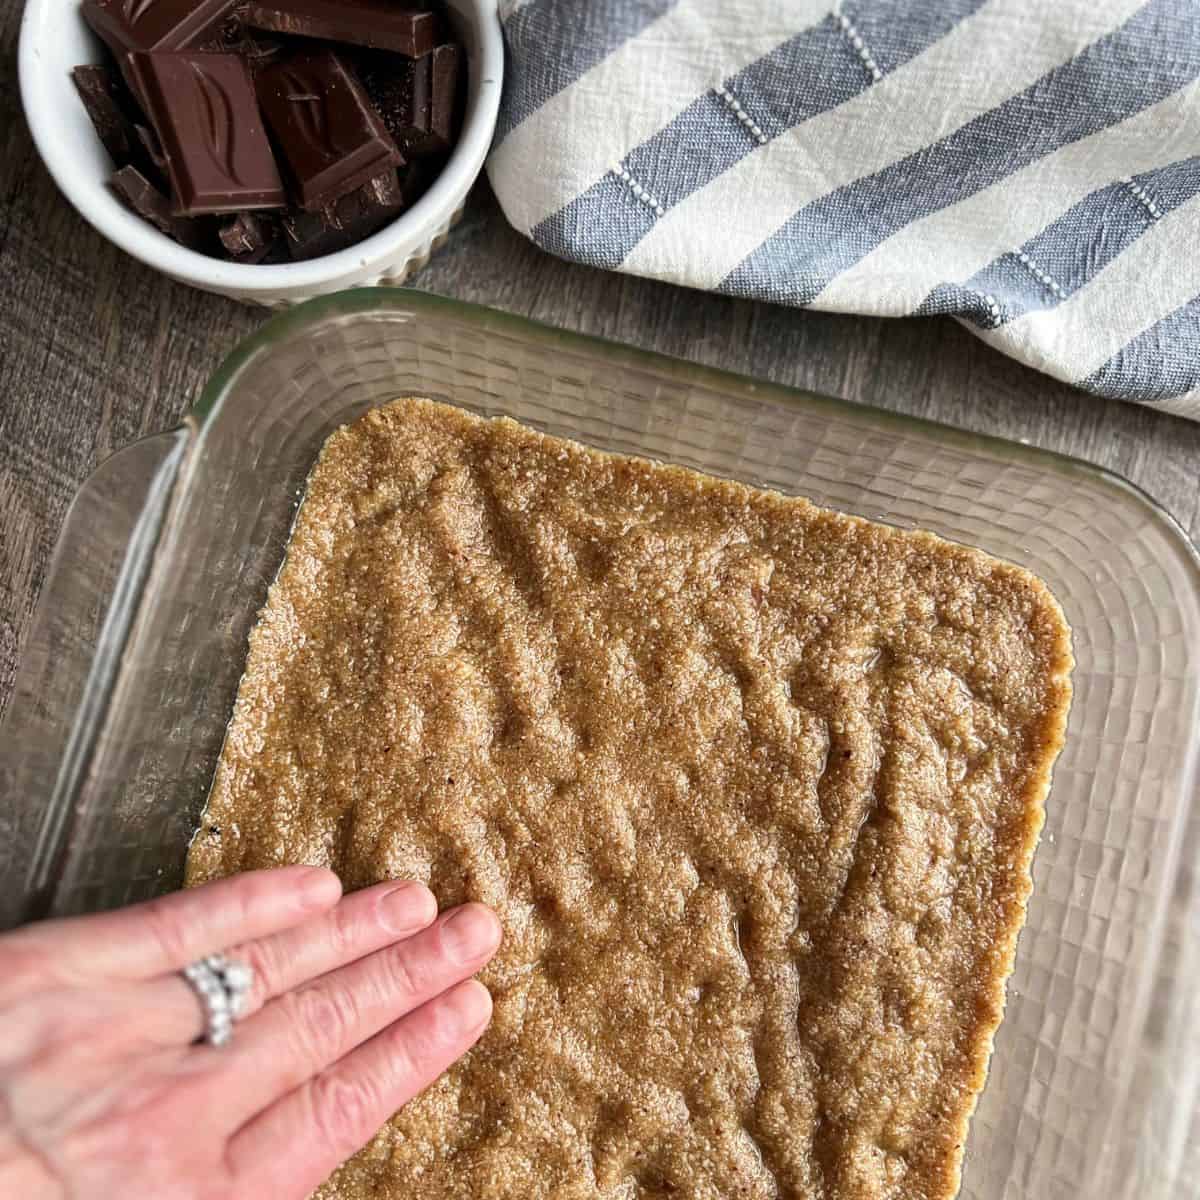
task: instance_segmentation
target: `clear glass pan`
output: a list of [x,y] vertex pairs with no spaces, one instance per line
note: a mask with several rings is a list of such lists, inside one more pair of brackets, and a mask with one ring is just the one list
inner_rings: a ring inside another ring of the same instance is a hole
[[109,906],[175,887],[207,789],[243,664],[246,635],[278,565],[306,474],[325,435],[368,407],[408,393],[439,398],[614,450],[682,463],[902,526],[927,528],[1029,567],[1052,587],[1074,629],[1075,699],[1034,868],[1035,886],[989,1078],[968,1142],[963,1196],[978,1200],[1174,1200],[1198,1194],[1195,1115],[1200,1087],[1200,898],[1192,884],[1200,841],[1196,772],[1200,703],[1200,560],[1177,526],[1152,501],[1119,478],[1061,456],[743,379],[414,292],[354,291],[310,302],[269,323],[226,361],[183,426],[115,454],[84,484],[64,526],[0,740],[0,923]]

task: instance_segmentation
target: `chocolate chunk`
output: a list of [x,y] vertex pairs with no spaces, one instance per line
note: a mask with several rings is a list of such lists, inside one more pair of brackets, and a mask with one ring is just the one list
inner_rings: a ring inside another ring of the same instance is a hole
[[165,179],[167,174],[167,161],[160,142],[154,131],[146,125],[138,124],[134,127],[136,136],[145,156],[161,174]]
[[191,248],[197,248],[202,240],[202,232],[195,222],[177,216],[172,213],[169,199],[134,167],[127,165],[117,170],[110,179],[110,187],[128,207],[175,241]]
[[360,79],[405,157],[412,158],[445,153],[450,147],[454,137],[461,55],[460,46],[447,44],[416,60],[399,59],[378,53],[361,55],[355,64]]
[[322,209],[403,159],[362,87],[338,55],[324,50],[299,54],[260,73],[255,84],[262,111],[284,161],[301,207],[309,211]]
[[389,170],[374,178],[353,192],[315,213],[297,212],[286,215],[282,222],[291,258],[298,261],[310,259],[345,248],[373,234],[393,219],[404,207],[404,199],[395,171]]
[[422,135],[427,131],[429,122],[429,84],[431,77],[429,55],[416,60],[401,59],[389,54],[362,52],[354,59],[354,69],[363,86],[397,144],[417,134]]
[[86,21],[121,60],[127,52],[182,49],[204,38],[234,6],[235,0],[83,0],[81,11]]
[[431,54],[430,115],[428,133],[438,144],[436,152],[449,150],[456,133],[456,113],[462,57],[462,49],[458,44],[452,43],[436,47]]
[[395,0],[259,0],[248,5],[245,24],[273,32],[311,37],[394,51],[415,58],[426,54],[434,47],[437,28],[435,14],[416,7],[407,7]]
[[131,55],[131,69],[165,152],[177,216],[284,207],[284,190],[256,104],[250,73],[243,60],[235,55],[194,52]]
[[260,261],[261,265],[271,265],[282,264],[292,261],[289,252],[286,238],[280,235],[270,246],[266,254]]
[[115,67],[104,64],[89,64],[72,70],[73,81],[96,130],[115,167],[133,165],[161,192],[167,189],[165,165],[153,133],[140,124],[145,118],[124,80]]
[[278,228],[271,218],[244,211],[218,227],[218,239],[227,256],[235,262],[254,263],[261,261],[279,238]]
[[222,20],[201,48],[215,52],[236,53],[245,59],[252,72],[260,70],[283,57],[287,48],[281,39],[262,35],[249,29],[244,22],[246,7],[242,3]]
[[331,219],[331,215],[324,210],[313,213],[290,209],[281,220],[290,257],[296,261],[306,261],[348,247],[353,238]]
[[403,206],[405,210],[411,207],[422,197],[439,175],[444,165],[444,161],[431,158],[417,158],[401,171],[400,188]]
[[72,79],[86,111],[105,149],[116,167],[127,165],[136,157],[137,142],[133,124],[123,105],[123,87],[112,72],[100,65],[86,65],[73,68]]
[[369,236],[379,230],[401,211],[404,206],[403,194],[395,171],[390,170],[369,181],[356,191],[338,202],[335,208],[340,220],[347,224],[352,224],[360,237]]

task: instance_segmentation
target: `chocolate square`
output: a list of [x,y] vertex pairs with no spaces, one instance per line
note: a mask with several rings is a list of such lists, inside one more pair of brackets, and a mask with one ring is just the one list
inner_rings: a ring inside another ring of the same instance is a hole
[[251,77],[244,61],[235,55],[192,52],[131,55],[131,71],[166,155],[177,216],[284,207],[286,196],[258,110]]
[[428,53],[435,44],[437,25],[435,14],[416,5],[406,5],[395,0],[260,0],[248,4],[244,22],[252,27],[274,32],[297,35],[390,50],[412,57],[418,57]]
[[203,38],[233,9],[236,0],[83,0],[81,11],[88,24],[109,46],[120,60],[128,52],[182,49]]
[[461,65],[461,48],[455,44],[445,44],[416,60],[406,60],[377,53],[360,53],[354,66],[362,83],[404,156],[410,158],[442,154],[450,149],[455,135],[458,89]]
[[315,213],[300,212],[287,214],[282,221],[290,255],[295,261],[303,261],[342,249],[371,235],[388,223],[405,207],[404,196],[394,170],[389,170]]
[[302,209],[317,211],[403,160],[399,151],[361,85],[338,55],[326,49],[298,54],[259,73],[256,85],[260,105],[292,182],[294,193]]
[[232,261],[244,263],[257,263],[264,259],[279,240],[279,228],[274,219],[259,213],[243,212],[225,220],[218,228],[217,235],[222,250]]

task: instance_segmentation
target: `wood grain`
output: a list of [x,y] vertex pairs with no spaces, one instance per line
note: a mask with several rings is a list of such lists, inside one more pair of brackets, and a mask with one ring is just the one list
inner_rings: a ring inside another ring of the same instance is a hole
[[[224,355],[266,318],[265,312],[176,285],[147,270],[105,242],[64,202],[37,157],[19,110],[14,67],[18,0],[0,0],[0,281],[0,714],[7,701],[20,648],[61,521],[76,487],[99,461],[126,442],[175,424]],[[449,244],[413,282],[415,286],[708,364],[1072,453],[1122,473],[1156,497],[1195,538],[1200,534],[1200,425],[1131,405],[1093,399],[1005,359],[947,319],[886,321],[797,311],[694,292],[558,262],[541,253],[507,227],[485,182]]]

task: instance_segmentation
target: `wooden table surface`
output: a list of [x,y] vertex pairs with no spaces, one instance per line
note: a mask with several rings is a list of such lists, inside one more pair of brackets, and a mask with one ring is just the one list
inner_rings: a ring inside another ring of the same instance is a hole
[[[0,715],[7,702],[20,649],[64,512],[78,485],[99,461],[131,440],[175,424],[223,357],[266,318],[266,312],[170,283],[130,259],[96,235],[61,197],[37,157],[20,112],[14,63],[19,0],[0,0],[0,495]],[[1082,457],[1126,475],[1160,501],[1193,536],[1200,539],[1200,423],[1089,397],[1011,362],[947,319],[889,321],[805,312],[697,293],[563,263],[546,256],[508,228],[483,182],[448,246],[412,282],[413,286],[724,368],[1016,439]]]

